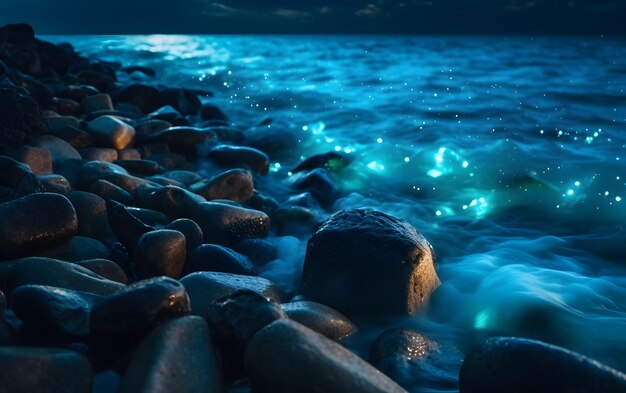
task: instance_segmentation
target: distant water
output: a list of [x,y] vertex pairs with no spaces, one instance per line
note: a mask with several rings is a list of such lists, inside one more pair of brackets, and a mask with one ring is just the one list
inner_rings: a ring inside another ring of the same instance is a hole
[[[433,339],[464,352],[491,335],[528,336],[573,349],[626,371],[626,157],[626,39],[622,38],[340,37],[228,36],[131,36],[127,37],[49,37],[55,41],[71,41],[80,52],[123,63],[155,67],[163,83],[215,91],[214,101],[238,124],[254,125],[266,116],[274,119],[273,127],[299,137],[298,154],[272,163],[271,178],[259,187],[287,177],[289,169],[302,157],[334,150],[353,156],[353,164],[336,178],[349,194],[337,202],[335,209],[369,205],[412,222],[431,242],[438,255],[438,271],[443,283],[425,314],[413,318],[368,322],[371,327],[345,344],[366,357],[366,344],[384,327],[411,326]],[[416,362],[405,383],[413,392],[452,392],[461,356],[443,348],[441,356],[425,366]],[[274,239],[284,250],[284,258],[271,263],[263,274],[288,287],[296,286],[306,241],[288,237]]]

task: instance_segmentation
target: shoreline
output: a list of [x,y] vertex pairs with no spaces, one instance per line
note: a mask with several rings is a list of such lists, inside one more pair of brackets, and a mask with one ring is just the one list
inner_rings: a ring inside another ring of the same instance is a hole
[[[357,331],[359,322],[385,315],[419,314],[439,285],[431,245],[411,224],[381,212],[359,208],[334,212],[333,205],[341,193],[331,174],[351,164],[344,154],[333,152],[307,157],[283,186],[290,196],[284,203],[254,187],[270,172],[270,158],[290,147],[290,141],[261,133],[271,119],[249,129],[234,126],[218,106],[200,101],[211,92],[138,83],[123,86],[118,81],[119,72],[141,73],[158,81],[158,75],[148,67],[121,67],[84,58],[67,45],[53,45],[36,39],[30,26],[10,25],[0,29],[0,94],[3,104],[0,121],[0,245],[0,309],[4,311],[0,333],[0,363],[18,375],[0,377],[0,382],[15,389],[62,391],[62,384],[72,381],[68,391],[217,391],[242,385],[261,391],[289,392],[330,391],[402,392],[408,383],[405,371],[416,356],[434,364],[441,351],[437,343],[409,329],[388,329],[373,342],[368,363],[335,342]],[[538,350],[552,366],[565,367],[618,390],[626,387],[626,376],[571,352],[537,342],[512,338],[507,342],[490,340],[467,358],[461,373],[461,392],[485,391],[485,382],[501,391],[511,378],[532,391],[536,384],[532,353]],[[263,266],[275,259],[280,250],[266,239],[269,234],[290,235],[309,240],[300,285],[290,293],[257,274]],[[519,368],[488,364],[490,358],[517,359]],[[482,366],[499,367],[494,375],[480,377]],[[206,178],[198,173],[199,162],[208,163]],[[558,377],[555,386],[575,386]],[[456,379],[443,382],[454,390]],[[49,370],[33,365],[50,364]]]

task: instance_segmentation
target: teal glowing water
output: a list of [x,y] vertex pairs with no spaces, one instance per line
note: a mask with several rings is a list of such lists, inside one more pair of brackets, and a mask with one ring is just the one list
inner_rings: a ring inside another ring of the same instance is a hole
[[[438,255],[442,287],[437,291],[428,312],[416,318],[379,322],[361,340],[350,344],[361,353],[368,338],[384,327],[411,325],[432,338],[465,351],[489,335],[516,335],[536,338],[573,349],[626,371],[626,270],[626,232],[622,226],[626,216],[626,39],[611,38],[349,37],[281,37],[135,36],[67,38],[82,52],[127,64],[141,64],[156,68],[164,83],[213,90],[216,102],[239,124],[255,124],[266,116],[274,119],[273,127],[298,136],[298,154],[272,162],[271,179],[284,179],[300,157],[336,150],[353,157],[353,164],[336,178],[349,194],[337,202],[335,209],[362,206],[374,207],[409,220],[430,239]],[[262,273],[288,287],[296,286],[305,243],[292,237],[276,238],[285,251],[282,259],[272,262]],[[414,392],[450,390],[450,384],[423,374],[455,376],[459,360],[455,357],[437,370],[424,371],[409,384]]]

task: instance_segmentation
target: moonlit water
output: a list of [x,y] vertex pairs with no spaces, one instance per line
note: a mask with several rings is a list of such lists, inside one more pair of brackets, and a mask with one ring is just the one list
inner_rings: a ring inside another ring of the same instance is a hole
[[[261,180],[257,187],[277,189],[277,180],[290,178],[290,171],[301,158],[330,151],[344,152],[353,162],[335,178],[346,192],[333,209],[370,206],[410,221],[431,241],[438,257],[438,272],[443,284],[434,295],[429,309],[418,317],[366,322],[360,334],[345,343],[366,358],[368,345],[384,327],[412,327],[442,344],[441,357],[426,365],[415,362],[404,384],[413,392],[453,391],[461,354],[494,334],[529,337],[571,348],[626,372],[626,232],[623,226],[626,215],[626,39],[594,37],[559,38],[403,37],[155,36],[122,37],[51,37],[53,41],[71,41],[80,52],[127,65],[147,65],[157,70],[161,83],[214,91],[215,97],[208,100],[220,106],[238,125],[252,126],[271,116],[273,130],[299,141],[293,154],[274,158],[269,179]],[[287,289],[295,289],[302,265],[306,239],[278,236],[272,240],[282,248],[281,259],[272,262],[261,272]],[[152,83],[150,79],[133,74],[126,79]]]

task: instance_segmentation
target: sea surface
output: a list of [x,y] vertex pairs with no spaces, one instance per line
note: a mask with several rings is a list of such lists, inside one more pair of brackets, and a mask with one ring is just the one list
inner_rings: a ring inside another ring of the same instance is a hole
[[[351,157],[351,165],[335,176],[345,193],[332,210],[368,206],[408,220],[431,242],[437,255],[438,271],[442,283],[425,312],[412,318],[365,319],[360,333],[344,343],[367,359],[367,346],[384,327],[411,327],[438,342],[440,349],[426,359],[410,361],[402,383],[412,392],[454,392],[462,355],[491,335],[531,337],[570,348],[626,372],[626,37],[380,37],[314,36],[125,36],[47,37],[54,42],[70,41],[80,53],[128,65],[144,65],[156,69],[159,83],[213,91],[214,97],[206,99],[220,106],[235,123],[249,128],[270,116],[274,131],[296,141],[293,154],[274,159],[270,176],[258,185],[276,191],[301,159],[320,152],[339,151]],[[269,264],[261,273],[289,290],[297,287],[307,239],[275,237],[282,250],[281,258]],[[123,80],[154,81],[136,74]]]

